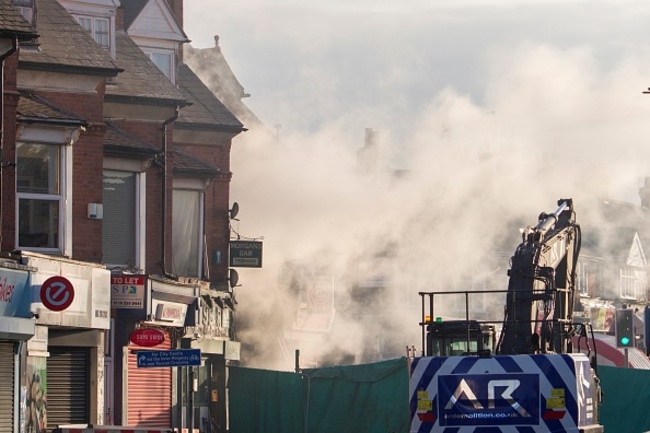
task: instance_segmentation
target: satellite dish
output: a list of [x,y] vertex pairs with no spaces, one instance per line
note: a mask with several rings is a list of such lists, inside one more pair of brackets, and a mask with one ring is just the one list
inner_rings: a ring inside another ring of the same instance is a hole
[[229,211],[230,217],[230,219],[235,219],[239,211],[239,206],[237,202],[234,202],[232,207]]
[[231,288],[232,288],[236,287],[239,279],[238,272],[234,269],[230,268],[229,271],[229,284]]

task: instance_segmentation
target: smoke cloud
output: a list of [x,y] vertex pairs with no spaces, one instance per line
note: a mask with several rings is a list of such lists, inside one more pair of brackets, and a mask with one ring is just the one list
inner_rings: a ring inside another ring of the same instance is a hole
[[[397,94],[390,84],[422,77],[407,70],[423,60],[415,60],[406,68],[395,65],[383,71],[374,97],[351,98],[339,105],[342,76],[301,63],[300,92],[310,92],[305,102],[279,97],[273,99],[277,115],[265,123],[293,121],[272,132],[255,127],[235,138],[232,149],[232,199],[240,204],[240,213],[233,229],[244,238],[264,239],[264,268],[239,270],[241,287],[234,288],[238,302],[235,321],[245,365],[266,368],[293,369],[294,350],[300,349],[302,366],[364,362],[404,355],[406,346],[420,347],[420,301],[417,291],[470,290],[486,278],[506,289],[508,261],[520,240],[519,228],[536,223],[539,212],[555,210],[558,198],[573,198],[579,221],[588,214],[591,226],[598,224],[591,210],[596,201],[608,198],[638,203],[638,179],[649,174],[650,148],[646,145],[650,98],[640,93],[649,86],[650,57],[644,48],[606,64],[586,45],[564,47],[524,40],[513,46],[501,45],[484,53],[480,85],[475,89],[451,84],[434,90],[421,81],[426,91],[404,117],[396,113],[411,97]],[[436,308],[439,316],[452,317],[462,314],[462,299],[455,298]],[[502,301],[485,300],[491,320],[502,320]]]

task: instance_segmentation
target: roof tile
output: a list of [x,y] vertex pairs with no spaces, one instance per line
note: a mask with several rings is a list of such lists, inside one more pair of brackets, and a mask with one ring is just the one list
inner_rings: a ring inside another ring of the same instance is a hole
[[134,41],[123,31],[116,31],[116,64],[124,70],[116,79],[116,84],[107,86],[107,95],[119,95],[124,96],[166,99],[181,102],[185,101],[184,96],[150,59]]
[[96,44],[94,40],[56,0],[38,0],[38,8],[36,30],[40,36],[37,41],[40,50],[21,50],[20,64],[31,63],[43,63],[88,68],[96,68],[110,70],[115,75],[120,72],[107,50]]
[[190,154],[179,149],[175,149],[174,152],[174,164],[173,162],[174,172],[181,173],[188,175],[193,175],[197,177],[212,177],[220,173],[219,169],[203,162]]
[[62,108],[42,97],[21,91],[21,96],[19,99],[17,110],[17,116],[18,120],[27,121],[46,121],[50,122],[55,121],[78,124],[81,125],[86,125],[87,121],[81,117]]
[[243,129],[243,125],[202,81],[197,76],[185,63],[178,66],[178,75],[177,79],[179,87],[187,99],[192,105],[183,108],[180,113],[177,123],[184,123],[197,125]]
[[32,39],[35,35],[35,30],[23,17],[15,6],[13,5],[12,0],[0,0],[0,34],[9,33],[16,34],[25,39]]
[[161,152],[159,148],[152,144],[137,137],[122,129],[108,122],[104,138],[104,149],[109,153],[128,154],[132,155],[153,156]]

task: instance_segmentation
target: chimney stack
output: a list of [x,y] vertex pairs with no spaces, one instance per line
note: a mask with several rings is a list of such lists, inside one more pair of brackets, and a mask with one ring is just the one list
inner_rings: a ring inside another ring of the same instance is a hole
[[[167,4],[169,5],[170,9],[174,15],[176,21],[179,26],[184,30],[184,0],[166,0]],[[183,44],[180,44],[178,52],[178,62],[181,63],[184,61],[183,57],[184,55]]]
[[644,186],[642,186],[639,190],[639,194],[641,201],[641,205],[645,207],[650,208],[650,177],[645,177],[644,180]]
[[378,144],[379,132],[371,128],[365,128],[364,146],[357,151],[357,161],[362,170],[369,172],[373,172],[379,169],[380,161],[381,157],[380,153],[380,149]]
[[124,25],[124,5],[121,5],[116,9],[115,27],[117,31],[124,30],[125,30]]
[[183,1],[185,0],[167,0],[168,5],[169,4],[170,8],[174,14],[175,18],[177,22],[182,28],[184,27],[183,16]]

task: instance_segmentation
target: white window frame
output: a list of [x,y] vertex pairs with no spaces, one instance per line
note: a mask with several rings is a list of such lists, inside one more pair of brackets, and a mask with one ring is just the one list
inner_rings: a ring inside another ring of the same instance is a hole
[[18,6],[17,8],[19,12],[25,19],[29,24],[33,24],[33,8],[31,7],[24,7]]
[[[180,191],[191,191],[199,194],[198,224],[197,255],[198,264],[197,265],[197,276],[186,276],[201,279],[205,276],[205,268],[204,264],[205,260],[205,223],[204,219],[206,194],[205,193],[205,182],[197,180],[179,178],[181,179],[174,179],[173,191],[179,190]],[[174,240],[172,235],[172,257],[174,254]],[[174,224],[173,217],[172,219],[172,225]]]
[[[72,256],[72,154],[72,146],[67,146],[62,144],[44,143],[38,143],[27,140],[20,140],[19,138],[18,142],[28,144],[36,144],[59,147],[59,177],[60,187],[59,194],[39,194],[18,192],[17,178],[15,187],[16,195],[15,224],[16,224],[15,237],[15,245],[20,249],[37,252],[60,254],[67,257]],[[19,239],[20,229],[20,199],[36,199],[51,200],[55,199],[59,201],[58,242],[59,248],[28,247],[20,245]]]
[[[175,71],[176,67],[175,56],[175,51],[172,49],[159,48],[149,47],[142,47],[143,53],[144,51],[151,60],[171,82],[176,83]],[[169,61],[169,74],[166,73],[154,59],[154,55],[163,55],[168,57]]]
[[[103,170],[129,172],[134,172],[136,177],[135,182],[136,186],[135,197],[135,207],[136,215],[134,216],[135,228],[135,262],[133,266],[141,270],[145,270],[146,256],[146,175],[145,168],[140,161],[120,159],[118,158],[104,157]],[[124,264],[110,263],[104,263],[109,268],[120,268],[125,266]]]
[[577,288],[580,296],[585,297],[589,297],[589,271],[590,267],[589,263],[583,262],[578,262],[577,284]]
[[[108,50],[113,58],[115,58],[115,25],[114,18],[110,16],[96,16],[84,14],[73,14],[73,16],[80,26],[90,33],[93,38],[98,45]],[[104,35],[98,29],[98,22],[106,23],[107,31],[106,37],[107,41],[107,45],[102,44],[101,41],[100,35]]]
[[628,299],[637,299],[637,295],[639,292],[639,286],[642,284],[637,274],[637,271],[633,268],[625,267],[620,269],[620,290],[621,298]]
[[13,3],[16,8],[25,19],[27,21],[31,24],[33,24],[34,0],[13,0]]

